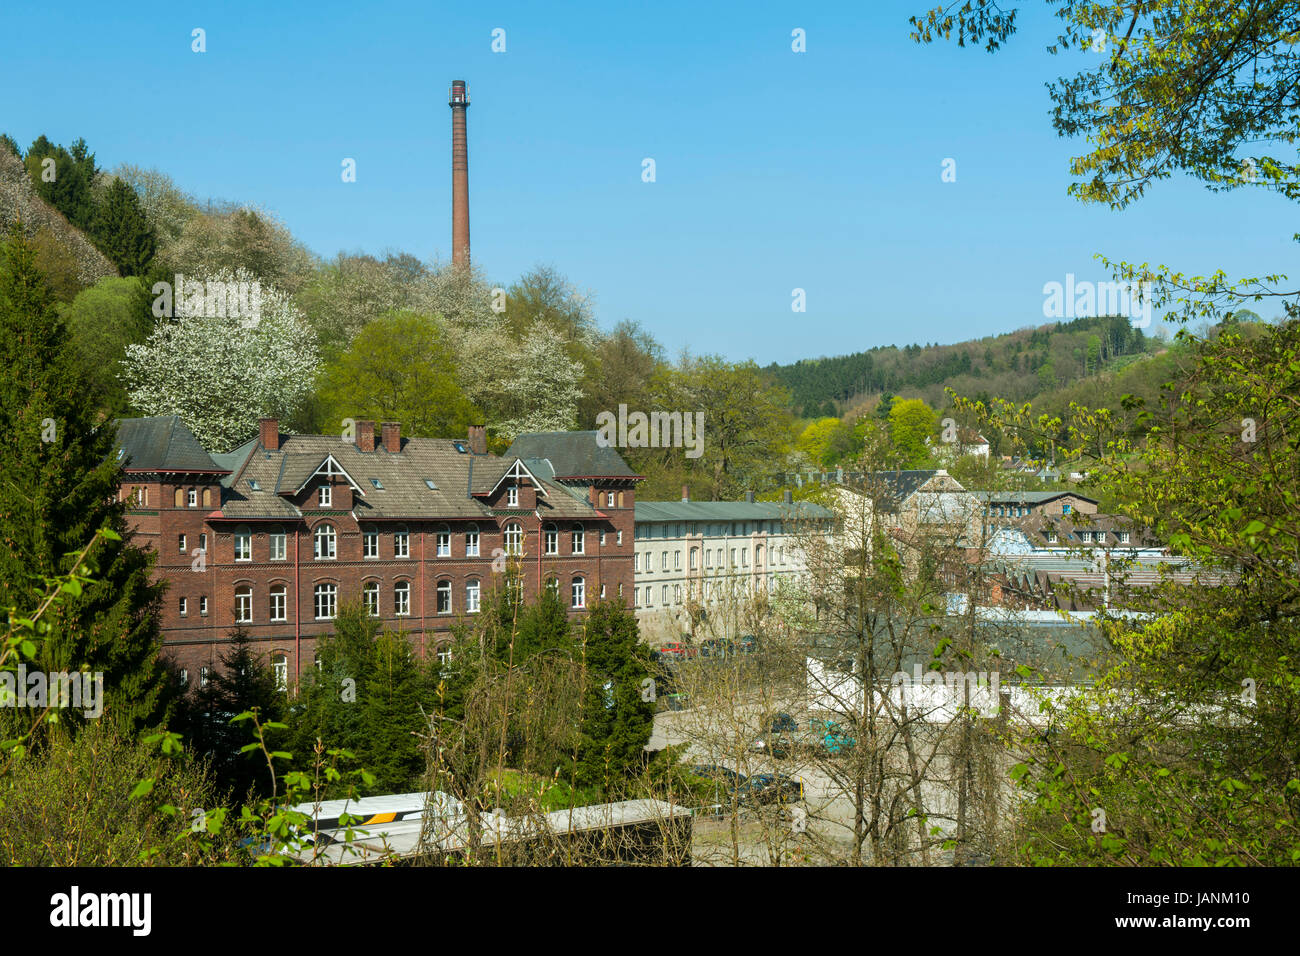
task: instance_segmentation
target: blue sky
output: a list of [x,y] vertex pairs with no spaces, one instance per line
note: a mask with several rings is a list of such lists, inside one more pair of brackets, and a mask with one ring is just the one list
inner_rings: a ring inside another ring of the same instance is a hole
[[[104,168],[125,161],[160,168],[191,194],[256,203],[274,212],[315,252],[406,250],[425,258],[450,256],[450,80],[468,80],[471,220],[473,257],[492,279],[507,283],[536,263],[550,263],[595,296],[601,324],[636,318],[667,347],[767,362],[846,353],[878,345],[957,341],[1043,322],[1044,282],[1106,278],[1094,253],[1203,273],[1219,267],[1236,276],[1288,271],[1294,255],[1292,208],[1267,194],[1213,194],[1189,180],[1168,180],[1123,213],[1081,204],[1067,197],[1068,161],[1084,144],[1058,139],[1050,127],[1047,80],[1073,71],[1089,54],[1050,57],[1043,48],[1056,35],[1054,17],[1034,11],[1009,47],[995,55],[943,44],[920,48],[908,39],[907,17],[934,0],[820,4],[750,2],[727,10],[701,3],[438,4],[423,2],[134,3],[125,9],[77,0],[3,12],[0,57],[10,82],[0,126],[26,147],[41,132],[62,143],[84,136]],[[339,178],[345,156],[357,160],[357,183]],[[190,51],[194,27],[206,30],[207,53]],[[792,289],[806,290],[807,312],[791,312]],[[790,51],[794,28],[806,30],[807,53]],[[943,159],[956,160],[957,181],[941,182]],[[505,29],[506,53],[491,52],[493,29]],[[656,160],[656,182],[641,182],[645,157]]]

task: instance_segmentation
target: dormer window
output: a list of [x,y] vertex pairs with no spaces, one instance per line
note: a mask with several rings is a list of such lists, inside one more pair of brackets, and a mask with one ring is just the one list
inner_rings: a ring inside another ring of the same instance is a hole
[[518,486],[512,486],[507,489],[507,507],[518,507],[519,501]]
[[319,490],[319,506],[322,508],[329,508],[332,504],[332,487],[329,485],[322,485]]

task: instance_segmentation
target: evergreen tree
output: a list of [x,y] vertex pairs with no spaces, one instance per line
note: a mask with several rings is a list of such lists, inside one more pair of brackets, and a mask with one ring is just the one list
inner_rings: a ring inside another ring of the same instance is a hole
[[[87,232],[94,218],[95,208],[93,189],[96,173],[94,155],[90,154],[83,139],[77,140],[69,150],[52,143],[42,134],[29,148],[25,161],[28,172],[38,195],[64,215],[73,226]],[[45,163],[45,159],[53,159],[53,165]]]
[[617,797],[621,782],[641,768],[645,760],[644,748],[652,734],[655,706],[643,699],[642,682],[649,673],[648,648],[639,642],[638,628],[634,614],[620,603],[604,601],[596,604],[589,612],[584,629],[585,685],[576,777],[580,785],[600,787]]
[[376,776],[370,789],[377,793],[408,792],[418,787],[425,763],[417,734],[425,730],[425,722],[420,710],[421,704],[428,705],[427,683],[405,635],[401,633],[381,632],[372,644],[369,675],[358,702],[364,736],[354,750],[361,765]]
[[0,245],[0,435],[0,455],[0,607],[26,607],[43,577],[67,571],[71,557],[99,528],[110,528],[124,539],[102,543],[87,562],[94,583],[58,606],[50,620],[51,628],[37,649],[34,665],[48,671],[103,671],[105,716],[133,727],[162,716],[166,676],[158,659],[161,637],[157,616],[163,587],[151,581],[153,553],[130,544],[119,488],[122,473],[113,452],[117,431],[111,422],[97,421],[84,398],[86,386],[32,249],[15,224],[8,241]]
[[[243,800],[251,791],[258,796],[270,795],[270,779],[265,756],[260,750],[241,752],[244,746],[255,741],[253,725],[248,721],[230,723],[238,714],[257,709],[259,722],[283,721],[286,695],[278,686],[274,674],[254,649],[247,630],[237,625],[230,633],[230,646],[220,657],[221,666],[211,678],[208,687],[200,690],[199,701],[206,710],[206,735],[212,748],[213,766],[219,786],[230,789],[235,801]],[[280,731],[268,731],[265,736],[269,746],[277,745]]]
[[149,224],[136,192],[121,178],[114,178],[96,212],[90,228],[91,237],[98,249],[117,266],[122,276],[136,276],[145,274],[152,261],[156,250],[157,239],[154,228]]

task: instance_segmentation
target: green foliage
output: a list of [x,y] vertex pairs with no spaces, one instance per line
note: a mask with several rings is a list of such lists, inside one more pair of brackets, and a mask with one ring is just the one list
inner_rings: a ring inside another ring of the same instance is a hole
[[645,765],[644,747],[649,741],[653,727],[654,705],[643,700],[642,683],[650,673],[648,647],[640,642],[636,620],[632,611],[615,602],[598,602],[588,613],[584,628],[582,649],[586,674],[576,778],[582,784],[617,790],[620,784],[638,773]]
[[931,454],[927,441],[937,435],[939,420],[937,413],[920,399],[903,399],[894,401],[889,414],[889,430],[891,439],[906,468],[919,467],[929,461]]
[[124,180],[114,177],[98,207],[90,224],[90,235],[96,245],[114,264],[123,276],[138,276],[145,273],[153,259],[156,248],[156,233],[148,222],[141,204],[134,190]]
[[[97,172],[94,158],[83,138],[74,142],[70,150],[51,142],[42,134],[30,147],[25,158],[25,164],[37,194],[64,215],[74,227],[89,233],[96,209],[93,189]],[[46,159],[53,160],[53,165],[46,163]]]
[[95,580],[55,610],[34,661],[43,669],[104,671],[106,717],[134,727],[160,715],[165,677],[156,657],[161,641],[157,615],[162,588],[151,580],[153,553],[126,543],[124,504],[117,499],[121,474],[114,454],[115,428],[98,420],[84,398],[88,388],[29,245],[15,229],[0,249],[0,431],[8,437],[0,447],[0,542],[0,606],[26,607],[42,579],[69,571],[76,552],[102,528],[117,535],[85,563]]
[[328,429],[337,431],[343,418],[369,418],[381,421],[400,421],[412,434],[430,437],[464,436],[468,425],[483,422],[482,414],[465,396],[457,382],[456,361],[447,344],[442,329],[434,319],[412,313],[395,313],[374,320],[365,325],[342,354],[322,370],[317,389],[323,419]]
[[85,400],[112,417],[127,407],[126,393],[119,376],[126,346],[144,341],[153,324],[149,313],[151,298],[141,279],[109,277],[80,292],[72,302],[59,308],[60,316],[67,327],[71,345],[79,361],[81,378],[88,384]]

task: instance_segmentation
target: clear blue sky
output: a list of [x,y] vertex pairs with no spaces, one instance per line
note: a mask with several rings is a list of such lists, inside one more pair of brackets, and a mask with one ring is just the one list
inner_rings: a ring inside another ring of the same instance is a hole
[[[25,147],[41,132],[62,143],[84,136],[104,168],[124,161],[161,168],[189,193],[255,203],[275,212],[315,252],[406,250],[425,258],[450,255],[450,116],[445,93],[452,78],[468,80],[472,250],[490,278],[507,283],[537,262],[549,263],[595,295],[601,323],[638,319],[674,353],[682,348],[768,362],[851,352],[876,345],[955,341],[1041,323],[1044,282],[1105,278],[1094,252],[1201,273],[1221,266],[1234,276],[1293,271],[1293,208],[1269,195],[1213,194],[1191,181],[1169,181],[1122,214],[1068,199],[1068,158],[1083,146],[1055,137],[1045,81],[1073,71],[1087,54],[1053,57],[1044,52],[1057,21],[1035,8],[1009,47],[995,55],[943,44],[920,48],[908,39],[907,17],[935,0],[881,0],[808,6],[802,3],[629,3],[235,2],[107,4],[76,1],[3,11],[0,50],[7,85],[0,125]],[[358,182],[340,182],[342,158],[357,159]],[[206,29],[207,53],[190,52],[193,27]],[[790,312],[794,287],[806,289],[807,313]],[[791,30],[806,30],[807,53],[791,52]],[[657,161],[657,182],[640,180],[644,157]],[[941,162],[956,159],[957,182],[941,182]],[[491,52],[492,30],[506,30],[506,53]]]

